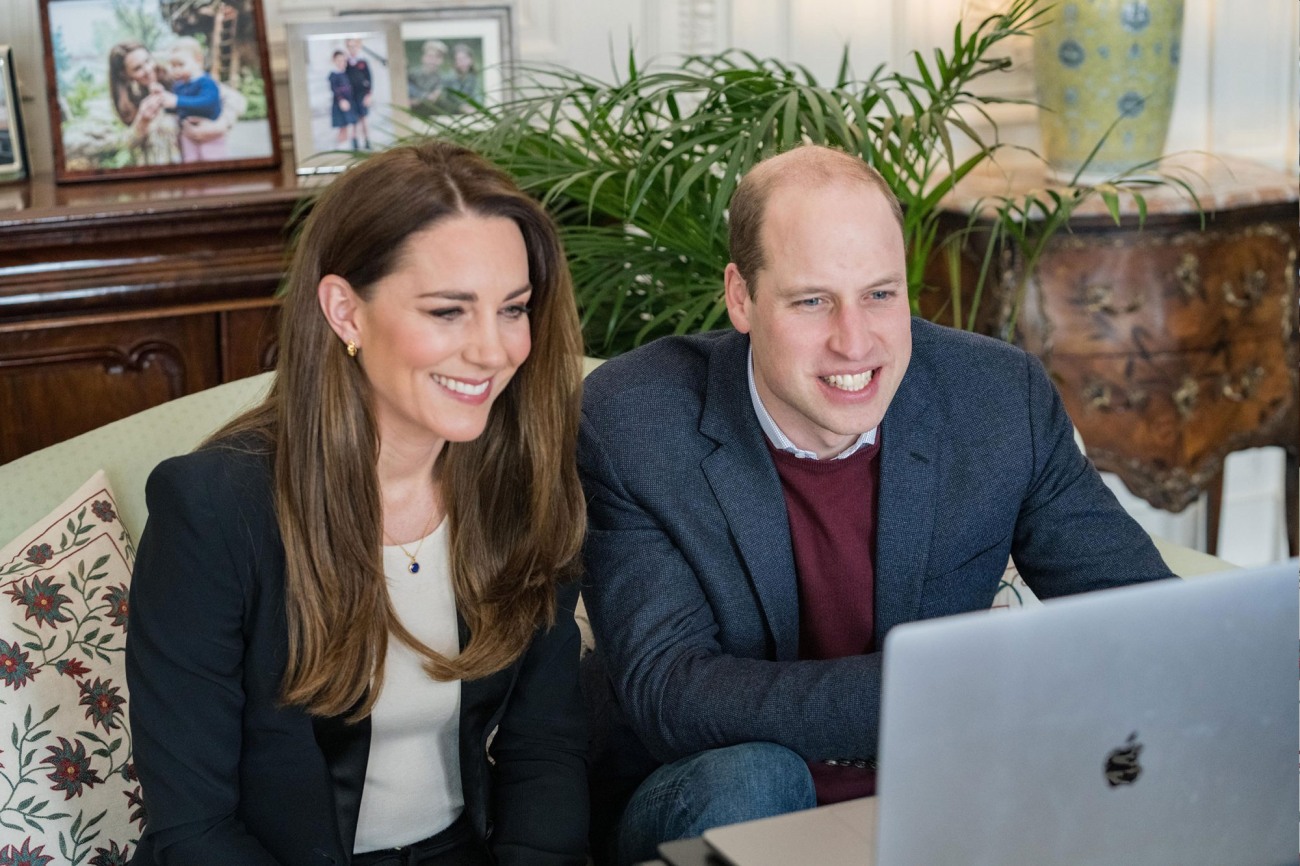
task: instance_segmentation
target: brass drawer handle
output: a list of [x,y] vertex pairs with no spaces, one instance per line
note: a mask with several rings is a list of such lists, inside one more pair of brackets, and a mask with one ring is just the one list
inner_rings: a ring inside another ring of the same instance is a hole
[[1261,269],[1257,269],[1243,278],[1242,283],[1243,291],[1239,294],[1230,281],[1223,281],[1222,289],[1225,300],[1229,305],[1243,309],[1251,307],[1258,303],[1267,289],[1268,281],[1266,272]]
[[1179,414],[1184,420],[1188,419],[1194,410],[1198,401],[1200,388],[1196,379],[1189,375],[1185,375],[1178,389],[1173,392],[1172,399]]
[[1138,387],[1119,389],[1106,382],[1098,380],[1090,380],[1084,384],[1082,392],[1084,401],[1090,410],[1106,411],[1121,410],[1143,411],[1148,401],[1148,393],[1144,388]]
[[1193,298],[1201,293],[1201,278],[1199,268],[1199,259],[1191,253],[1184,253],[1180,262],[1175,271],[1175,275],[1183,295],[1187,298]]
[[1109,315],[1126,314],[1136,312],[1143,306],[1144,298],[1139,294],[1122,307],[1116,305],[1114,287],[1109,285],[1087,285],[1084,290],[1084,301],[1087,310],[1092,313],[1104,313]]
[[1259,383],[1265,377],[1265,371],[1261,366],[1256,366],[1238,376],[1235,382],[1230,374],[1224,374],[1221,387],[1223,396],[1229,401],[1238,402],[1243,402],[1253,397]]

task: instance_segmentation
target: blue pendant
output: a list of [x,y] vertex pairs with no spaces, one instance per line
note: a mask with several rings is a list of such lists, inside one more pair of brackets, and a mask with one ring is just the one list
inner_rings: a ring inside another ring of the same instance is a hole
[[408,567],[408,571],[413,574],[418,573],[420,569],[419,563],[413,560]]

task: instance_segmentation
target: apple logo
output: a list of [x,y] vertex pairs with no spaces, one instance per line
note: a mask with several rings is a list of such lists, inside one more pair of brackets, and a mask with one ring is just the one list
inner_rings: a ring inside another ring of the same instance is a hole
[[1105,766],[1105,778],[1110,787],[1133,784],[1142,771],[1138,761],[1143,747],[1137,740],[1137,732],[1133,731],[1127,739],[1124,745],[1110,752],[1106,759]]

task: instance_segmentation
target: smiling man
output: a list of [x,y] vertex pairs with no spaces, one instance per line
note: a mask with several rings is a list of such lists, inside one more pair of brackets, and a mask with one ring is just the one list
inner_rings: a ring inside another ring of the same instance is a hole
[[[1074,442],[1071,424],[1040,363],[1016,347],[911,318],[899,204],[881,177],[857,157],[811,145],[763,161],[742,180],[732,200],[725,296],[734,331],[667,338],[608,362],[587,378],[578,462],[589,501],[585,594],[599,654],[589,666],[589,701],[608,686],[602,718],[628,722],[634,737],[597,756],[594,806],[611,812],[608,850],[619,865],[650,858],[661,841],[700,834],[706,828],[873,793],[883,644],[887,630],[903,622],[990,607],[1010,554],[1040,598],[1171,576],[1145,533],[1125,514]],[[645,745],[645,762],[629,760],[629,743]]]

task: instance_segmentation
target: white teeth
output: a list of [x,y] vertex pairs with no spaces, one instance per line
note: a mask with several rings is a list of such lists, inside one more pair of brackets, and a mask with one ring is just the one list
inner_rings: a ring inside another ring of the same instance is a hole
[[834,375],[822,377],[823,381],[837,389],[852,392],[860,391],[871,382],[873,375],[872,370],[852,375]]
[[477,385],[471,385],[458,380],[434,374],[432,378],[439,384],[454,392],[470,396],[480,396],[489,388],[490,380]]

